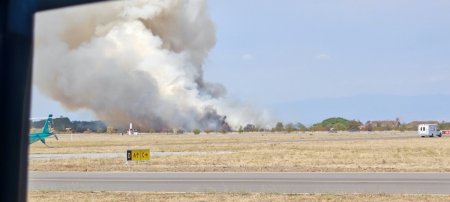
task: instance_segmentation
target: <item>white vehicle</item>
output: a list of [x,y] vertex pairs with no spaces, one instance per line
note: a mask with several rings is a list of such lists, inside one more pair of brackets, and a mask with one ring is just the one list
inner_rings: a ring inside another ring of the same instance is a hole
[[418,135],[422,137],[429,136],[427,137],[432,137],[436,136],[440,137],[442,136],[441,132],[438,128],[438,125],[436,124],[420,124],[418,127]]

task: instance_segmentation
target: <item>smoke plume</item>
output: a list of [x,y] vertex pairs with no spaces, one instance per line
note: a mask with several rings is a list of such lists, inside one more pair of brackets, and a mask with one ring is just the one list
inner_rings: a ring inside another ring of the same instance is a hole
[[264,127],[271,123],[267,112],[255,110],[247,104],[239,103],[227,98],[225,88],[220,84],[204,81],[202,67],[209,52],[216,42],[214,25],[207,13],[207,3],[203,0],[134,0],[105,3],[40,13],[36,15],[35,30],[34,84],[46,95],[59,102],[69,110],[87,109],[93,112],[97,117],[112,126],[126,128],[129,122],[142,129],[152,129],[158,131],[175,128],[189,130],[196,128],[203,129],[219,129],[225,124],[235,128],[248,123],[252,123]]

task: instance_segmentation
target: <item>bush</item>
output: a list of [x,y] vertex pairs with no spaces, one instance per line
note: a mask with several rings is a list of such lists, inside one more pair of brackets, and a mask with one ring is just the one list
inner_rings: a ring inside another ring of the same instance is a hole
[[195,129],[194,128],[193,133],[196,135],[200,134],[201,131],[199,129]]

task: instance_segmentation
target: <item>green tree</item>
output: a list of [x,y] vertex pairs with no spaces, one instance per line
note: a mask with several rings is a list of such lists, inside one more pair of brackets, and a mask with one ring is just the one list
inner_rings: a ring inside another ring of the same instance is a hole
[[332,129],[342,131],[344,130],[353,131],[359,130],[359,128],[362,124],[361,122],[354,120],[349,120],[339,117],[332,117],[334,118],[329,118],[324,120],[320,123],[317,123],[313,125],[312,130],[319,131],[331,130]]
[[274,131],[278,132],[283,131],[284,131],[284,126],[282,122],[277,122],[276,127],[275,125]]
[[360,121],[351,120],[353,121],[350,121],[347,127],[347,130],[352,131],[357,131],[361,128],[359,127],[363,125],[362,124]]
[[238,133],[243,133],[244,131],[243,127],[241,125],[238,130]]
[[441,122],[443,123],[439,123],[438,126],[440,130],[450,130],[450,122]]
[[330,130],[326,128],[322,125],[324,124],[318,123],[316,124],[315,124],[312,126],[311,126],[310,130],[313,131],[323,131]]
[[107,128],[106,132],[110,134],[113,133],[117,133],[117,129],[114,128],[110,126],[108,127]]
[[404,132],[407,128],[405,124],[401,124],[399,127],[399,131],[402,132]]
[[303,124],[299,122],[296,124],[296,128],[301,131],[303,131],[301,132],[307,131],[307,127]]
[[293,123],[288,123],[287,125],[286,123],[285,130],[286,131],[289,133],[292,132],[296,130],[296,128],[295,128]]
[[193,133],[196,135],[200,134],[201,131],[199,129],[195,129],[194,128]]
[[247,124],[243,129],[243,131],[248,132],[252,132],[257,131],[256,126],[252,124]]

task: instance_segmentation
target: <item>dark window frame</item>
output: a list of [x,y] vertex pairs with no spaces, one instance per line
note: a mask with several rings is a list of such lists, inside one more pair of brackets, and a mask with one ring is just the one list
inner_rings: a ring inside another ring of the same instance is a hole
[[26,201],[27,197],[28,165],[29,133],[29,119],[30,109],[31,89],[33,46],[33,22],[35,13],[41,11],[88,3],[106,1],[104,0],[2,0],[0,3],[0,114],[2,118],[2,125],[0,145],[0,155],[3,157],[0,166],[0,181],[3,186],[0,201]]

